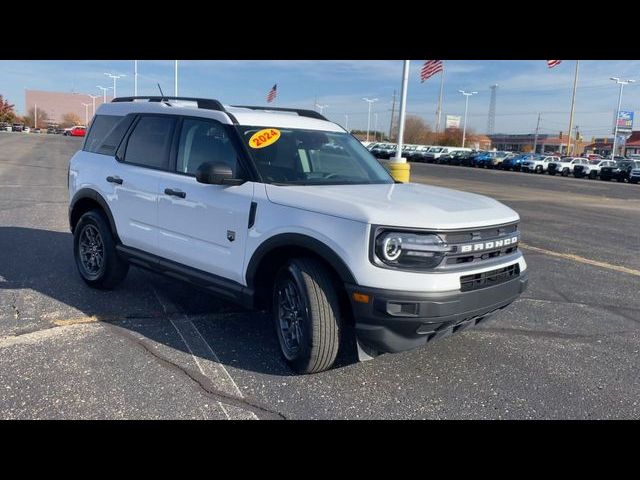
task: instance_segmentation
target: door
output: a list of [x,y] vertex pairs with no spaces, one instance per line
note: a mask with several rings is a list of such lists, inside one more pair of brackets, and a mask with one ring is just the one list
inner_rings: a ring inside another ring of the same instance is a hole
[[140,117],[129,136],[121,147],[119,163],[114,160],[114,170],[108,173],[105,180],[112,190],[111,194],[107,196],[113,214],[120,239],[125,246],[136,248],[152,254],[158,254],[158,236],[157,232],[158,210],[158,176],[161,171],[169,169],[169,152],[177,118],[172,116],[150,115]]
[[196,181],[195,174],[201,164],[207,162],[214,163],[219,162],[229,164],[236,178],[246,178],[229,127],[213,120],[197,118],[184,118],[180,130],[174,170],[170,173],[162,173],[159,188],[159,200],[158,204],[159,222],[158,236],[160,255],[172,261],[244,284],[244,252],[254,185],[251,181],[235,186],[201,184]]

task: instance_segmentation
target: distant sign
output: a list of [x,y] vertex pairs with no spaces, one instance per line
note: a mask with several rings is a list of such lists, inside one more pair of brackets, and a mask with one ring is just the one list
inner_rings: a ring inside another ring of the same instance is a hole
[[622,111],[621,109],[618,113],[617,119],[614,112],[614,134],[617,125],[618,133],[632,133],[633,125],[634,111]]
[[447,115],[446,118],[446,128],[460,128],[461,116],[457,116]]

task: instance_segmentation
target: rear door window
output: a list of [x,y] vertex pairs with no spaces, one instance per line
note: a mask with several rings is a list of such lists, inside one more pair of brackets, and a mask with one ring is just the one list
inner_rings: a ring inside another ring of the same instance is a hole
[[[115,150],[115,147],[111,153],[111,149],[106,149],[106,151],[100,151],[103,144],[109,135],[117,125],[121,123],[126,118],[121,116],[105,115],[97,115],[94,119],[90,128],[83,150],[94,153],[114,154]],[[118,141],[121,140],[124,131]]]
[[124,156],[124,162],[151,168],[169,170],[169,152],[176,121],[176,116],[146,115],[139,119],[128,139]]

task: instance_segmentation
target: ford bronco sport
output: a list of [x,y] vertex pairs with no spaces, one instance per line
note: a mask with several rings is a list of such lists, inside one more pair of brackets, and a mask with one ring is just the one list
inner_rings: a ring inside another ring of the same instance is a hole
[[519,248],[519,214],[495,200],[483,196],[433,186],[397,183],[356,138],[315,111],[279,108],[226,106],[215,100],[166,97],[122,97],[100,106],[81,149],[71,158],[69,169],[69,219],[74,238],[74,257],[80,276],[90,287],[110,289],[124,279],[130,265],[146,268],[190,283],[243,305],[272,312],[275,330],[283,356],[293,369],[304,374],[331,368],[344,336],[343,324],[354,324],[359,356],[364,360],[381,353],[407,350],[474,325],[513,302],[527,285],[527,267]]

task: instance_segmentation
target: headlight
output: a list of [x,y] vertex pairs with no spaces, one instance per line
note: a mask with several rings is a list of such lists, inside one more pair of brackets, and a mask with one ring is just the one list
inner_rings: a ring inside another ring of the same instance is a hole
[[398,268],[425,269],[433,268],[440,264],[446,253],[452,250],[438,235],[406,232],[382,231],[375,238],[374,247],[375,255],[378,260],[389,266]]

